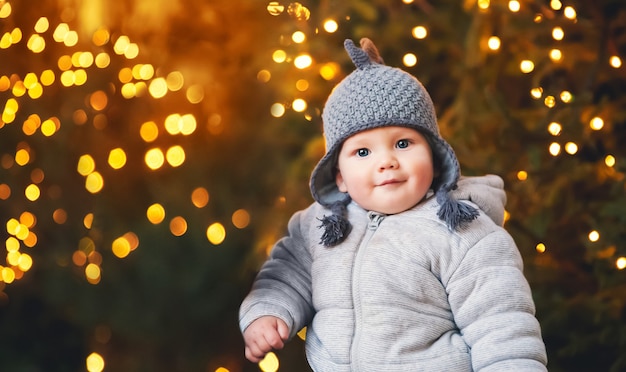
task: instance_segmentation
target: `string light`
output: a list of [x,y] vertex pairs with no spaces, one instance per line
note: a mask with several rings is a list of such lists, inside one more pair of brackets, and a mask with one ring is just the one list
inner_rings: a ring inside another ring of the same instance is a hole
[[337,31],[338,29],[338,24],[335,20],[331,19],[326,19],[323,24],[323,28],[326,32],[331,33],[333,33]]
[[411,33],[414,38],[419,40],[424,39],[427,37],[428,33],[428,31],[426,27],[422,26],[416,26],[412,29]]
[[591,119],[589,125],[592,130],[596,131],[601,130],[604,126],[604,121],[602,118],[598,117],[595,117]]
[[521,8],[521,5],[519,1],[515,0],[510,0],[508,3],[508,7],[511,12],[519,12]]
[[488,42],[487,43],[490,50],[495,51],[499,50],[499,49],[501,45],[501,41],[499,37],[495,36],[491,36],[488,40]]

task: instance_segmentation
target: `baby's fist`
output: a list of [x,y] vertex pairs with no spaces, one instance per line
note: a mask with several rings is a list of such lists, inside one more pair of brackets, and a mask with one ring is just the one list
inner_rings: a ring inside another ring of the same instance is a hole
[[245,357],[252,362],[257,363],[263,359],[267,353],[273,349],[283,349],[284,343],[289,337],[289,329],[284,321],[274,316],[265,316],[255,320],[244,330],[243,335],[245,346]]

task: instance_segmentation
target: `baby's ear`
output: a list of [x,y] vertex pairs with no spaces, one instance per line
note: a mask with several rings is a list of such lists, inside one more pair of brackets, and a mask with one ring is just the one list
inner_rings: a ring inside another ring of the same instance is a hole
[[347,188],[343,179],[343,177],[339,169],[337,169],[336,172],[335,177],[335,181],[338,188],[340,192],[347,192]]

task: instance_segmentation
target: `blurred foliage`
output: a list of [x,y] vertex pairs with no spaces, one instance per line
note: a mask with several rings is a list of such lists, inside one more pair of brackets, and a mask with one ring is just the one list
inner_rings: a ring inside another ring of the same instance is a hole
[[[95,351],[104,357],[108,371],[213,371],[222,366],[233,372],[259,369],[245,360],[237,323],[237,308],[273,240],[280,236],[291,213],[311,203],[307,181],[312,168],[324,151],[319,111],[332,87],[354,68],[342,47],[343,39],[373,38],[388,66],[402,66],[402,56],[410,51],[420,58],[416,67],[402,67],[423,81],[437,108],[442,133],[455,149],[465,175],[496,173],[505,179],[510,217],[506,225],[523,253],[548,351],[551,371],[623,370],[626,366],[626,272],[615,267],[615,259],[626,255],[626,202],[624,178],[626,159],[626,69],[608,65],[610,55],[626,58],[626,7],[619,0],[565,2],[577,10],[577,22],[566,19],[546,1],[521,1],[521,12],[511,13],[505,1],[492,1],[488,12],[477,9],[475,1],[415,1],[408,5],[399,0],[301,1],[310,12],[309,20],[298,19],[287,11],[273,17],[261,1],[196,0],[115,2],[46,0],[35,6],[12,0],[12,15],[0,21],[1,34],[20,26],[24,40],[0,52],[0,76],[57,69],[57,58],[80,50],[107,51],[113,56],[108,68],[91,67],[86,85],[69,87],[51,85],[40,99],[19,98],[20,109],[14,122],[0,127],[0,157],[13,156],[17,147],[26,142],[35,155],[27,165],[0,168],[0,183],[11,185],[12,197],[0,201],[1,224],[27,210],[37,216],[37,245],[25,249],[33,258],[33,268],[4,288],[0,310],[0,371],[84,371],[86,356]],[[202,103],[190,104],[181,90],[155,100],[148,95],[127,100],[120,95],[119,69],[141,63],[154,64],[158,76],[181,70],[187,84],[200,84],[206,93]],[[139,125],[150,120],[160,123],[171,113],[193,113],[199,129],[189,137],[161,135],[155,143],[147,144],[138,135]],[[80,238],[90,236],[102,258],[102,279],[96,286],[87,282],[83,268],[71,263]],[[186,148],[185,165],[149,171],[143,162],[144,151],[154,146],[166,148],[176,143]],[[290,63],[272,63],[272,51],[283,48],[289,57],[308,52],[316,65],[336,61],[342,72],[329,82],[321,78],[316,67],[299,70]],[[79,156],[91,153],[106,182],[103,191],[90,195],[76,169]],[[32,113],[60,118],[61,128],[53,137],[25,136],[20,125]],[[283,371],[306,370],[301,341],[297,340],[278,353]],[[139,236],[140,246],[123,260],[113,256],[110,248],[112,240],[130,230]],[[50,19],[46,50],[33,54],[25,45],[38,18]],[[68,47],[51,40],[50,33],[61,21],[82,32],[78,46]],[[140,46],[140,55],[133,61],[112,53],[112,43],[123,34]],[[88,96],[99,89],[107,92],[106,125],[93,125],[99,112],[89,108]],[[34,203],[21,196],[35,169],[43,169],[42,196]],[[108,150],[124,147],[130,161],[116,172],[106,165]],[[227,229],[226,241],[216,247],[207,241],[206,227],[220,221]],[[167,220],[155,227],[145,217],[146,208],[157,201],[167,210]],[[92,46],[89,33],[102,25],[110,30],[111,42],[101,48]],[[252,219],[248,227],[239,231],[229,222],[233,211],[246,208]],[[211,195],[205,208],[194,208],[189,196],[195,187],[205,187]],[[173,216],[185,216],[188,233],[176,238],[166,226]],[[549,144],[571,142],[579,145],[576,154],[550,155]],[[503,44],[497,53],[485,48],[485,38],[496,34]],[[302,114],[289,109],[293,98],[305,98],[309,108]],[[67,210],[68,222],[58,225],[50,217],[57,207]],[[276,101],[288,107],[285,116],[272,118],[269,108]],[[328,17],[338,21],[339,31],[326,34],[321,25]],[[518,65],[523,58],[536,61],[533,73],[522,74]],[[428,28],[428,38],[419,41],[410,34],[417,24]],[[593,132],[588,123],[594,115],[604,118],[604,129]],[[305,44],[292,43],[290,34],[299,30],[308,35]],[[561,63],[550,61],[549,51],[557,46],[564,54]],[[88,121],[76,126],[73,116],[78,109],[86,110]],[[546,128],[554,120],[563,126],[560,136],[552,136]],[[566,38],[556,42],[551,36],[553,27],[562,26]],[[301,93],[294,87],[298,79],[310,81],[309,89]],[[82,20],[84,9],[99,3],[99,11]],[[273,78],[262,84],[256,75],[266,68]],[[549,95],[556,96],[556,105],[549,109],[542,100]],[[532,99],[530,89],[542,86],[542,99]],[[558,98],[563,89],[575,98],[567,104]],[[603,161],[608,154],[615,156],[617,165],[608,168]],[[93,212],[93,227],[85,228],[82,218]],[[11,90],[0,92],[0,103],[13,96]],[[594,243],[587,236],[593,229],[601,235]],[[536,251],[538,242],[546,245],[544,253]],[[518,171],[525,171],[529,178],[520,181]]]

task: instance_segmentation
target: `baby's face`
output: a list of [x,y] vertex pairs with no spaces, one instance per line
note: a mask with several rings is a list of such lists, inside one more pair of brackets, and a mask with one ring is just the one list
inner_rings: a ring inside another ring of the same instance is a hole
[[338,156],[338,170],[336,178],[337,187],[340,191],[348,193],[352,199],[364,209],[386,214],[395,214],[409,209],[421,201],[428,191],[433,181],[434,172],[432,151],[425,137],[414,129],[396,126],[378,128],[360,132],[348,138],[343,144]]

